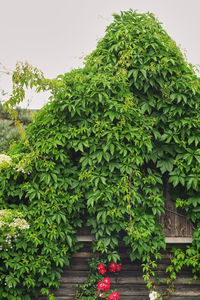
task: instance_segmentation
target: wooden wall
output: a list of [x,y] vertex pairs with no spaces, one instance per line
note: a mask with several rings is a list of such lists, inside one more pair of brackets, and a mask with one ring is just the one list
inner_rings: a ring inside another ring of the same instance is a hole
[[191,222],[187,220],[186,215],[185,215],[177,209],[174,201],[168,200],[166,201],[165,202],[165,212],[160,218],[160,224],[162,225],[163,229],[163,233],[164,233],[166,237],[172,237],[174,238],[179,237],[177,238],[186,237],[192,237],[194,230],[194,228]]
[[[118,275],[113,275],[111,278],[111,288],[116,288],[119,292],[121,296],[119,300],[149,300],[148,294],[149,294],[142,277],[142,272],[140,262],[137,261],[133,263],[129,260],[128,256],[125,248],[121,247],[120,252],[121,255],[122,269]],[[88,268],[88,259],[92,257],[92,254],[90,250],[91,242],[84,242],[85,247],[77,253],[72,256],[70,268],[64,268],[61,280],[60,281],[60,288],[55,292],[55,296],[56,300],[75,300],[75,288],[76,284],[82,283],[86,280],[87,276]],[[191,273],[187,270],[183,270],[176,281],[175,286],[175,291],[174,295],[165,299],[176,300],[200,300],[200,281],[194,281],[190,284],[187,283],[191,277]],[[160,279],[166,276],[164,272],[165,268],[169,265],[169,256],[168,252],[164,253],[163,254],[162,260],[159,266],[157,275]],[[42,297],[39,299],[42,300],[46,299],[48,298]]]

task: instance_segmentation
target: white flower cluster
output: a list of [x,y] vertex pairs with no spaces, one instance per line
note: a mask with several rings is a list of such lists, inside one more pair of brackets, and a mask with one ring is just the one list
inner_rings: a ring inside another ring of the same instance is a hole
[[5,238],[4,242],[8,244],[11,244],[11,238],[12,238],[8,233],[5,237]]
[[12,283],[8,281],[8,277],[5,278],[5,283],[3,283],[9,287],[7,288],[12,288],[13,287]]
[[[12,246],[12,238],[16,239],[19,235],[20,234],[14,233],[11,235],[9,233],[7,234],[6,234],[4,238],[4,242],[2,243],[4,243],[4,247],[5,251],[8,251],[8,245],[10,249],[14,248]],[[2,244],[1,246],[0,244],[0,250],[4,249],[3,248]]]
[[30,226],[29,225],[26,220],[20,217],[19,216],[19,212],[11,211],[13,210],[9,210],[3,209],[5,210],[0,210],[0,226],[1,232],[0,230],[1,235],[3,233],[4,240],[3,241],[1,246],[0,244],[0,250],[4,249],[3,248],[7,251],[8,251],[8,248],[12,248],[12,241],[16,239],[19,235],[19,230],[29,229]]
[[4,154],[0,154],[0,167],[5,167],[11,165],[12,161],[12,160],[10,156]]
[[18,172],[19,172],[30,175],[32,173],[29,171],[25,171],[23,167],[19,165],[17,165],[14,169]]
[[15,218],[14,218],[12,223],[9,224],[10,227],[16,227],[20,229],[21,230],[25,229],[29,229],[30,226],[29,225],[26,221],[25,219]]
[[[11,165],[12,164],[12,160],[10,156],[4,154],[0,154],[0,167],[5,168]],[[19,172],[30,175],[32,173],[29,171],[25,171],[23,167],[24,166],[18,165],[15,166],[17,167],[13,168],[18,172]]]
[[149,295],[149,299],[151,300],[155,300],[159,298],[159,294],[155,291],[152,291]]

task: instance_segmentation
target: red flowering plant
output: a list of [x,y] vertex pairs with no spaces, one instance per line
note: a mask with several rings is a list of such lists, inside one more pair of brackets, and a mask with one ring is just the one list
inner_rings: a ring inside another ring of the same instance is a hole
[[118,291],[114,291],[110,289],[111,287],[111,281],[109,277],[109,273],[116,273],[120,271],[122,267],[121,264],[118,264],[114,262],[107,264],[106,259],[92,258],[93,259],[89,260],[89,265],[90,269],[88,274],[88,278],[84,284],[78,286],[78,288],[76,292],[76,300],[88,300],[101,299],[114,300],[119,299],[120,295],[119,295]]
[[106,269],[104,265],[105,264],[100,263],[102,264],[100,264],[97,266],[97,270],[99,270],[99,273],[103,275],[104,275],[105,271],[106,273]]
[[108,297],[108,300],[114,300],[119,299],[120,296],[118,292],[116,290],[113,294],[112,292]]
[[121,270],[122,266],[121,264],[117,264],[114,262],[112,262],[108,267],[108,268],[110,272],[115,272],[113,273],[118,272]]
[[[96,295],[100,298],[102,299],[115,300],[120,298],[118,291],[112,292],[113,293],[108,292],[110,289],[110,278],[106,277],[104,277],[101,282],[100,280],[97,285],[97,291]],[[121,264],[117,264],[114,262],[112,262],[108,267],[109,272],[114,272],[112,273],[118,272],[120,271],[122,267]],[[103,275],[103,274],[107,272],[107,270],[104,264],[100,263],[97,267],[98,272]]]

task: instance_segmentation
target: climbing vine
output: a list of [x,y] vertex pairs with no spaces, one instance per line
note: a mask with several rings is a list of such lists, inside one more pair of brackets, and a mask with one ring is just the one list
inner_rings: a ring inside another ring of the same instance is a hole
[[[95,236],[92,249],[110,257],[110,261],[116,261],[116,254],[122,234],[131,260],[143,259],[144,278],[147,282],[153,299],[157,295],[151,282],[154,268],[162,250],[166,247],[159,218],[164,211],[164,204],[166,196],[166,186],[174,202],[187,212],[187,216],[194,224],[195,229],[192,246],[184,252],[174,252],[174,258],[168,270],[173,278],[182,265],[192,266],[195,278],[199,276],[199,259],[198,252],[200,244],[199,223],[200,198],[198,197],[200,176],[199,171],[200,154],[199,150],[200,134],[200,82],[191,65],[186,62],[180,50],[152,14],[139,14],[130,10],[114,16],[114,22],[107,28],[105,37],[97,43],[97,47],[85,60],[85,66],[81,69],[71,71],[53,80],[46,80],[42,73],[27,64],[19,64],[13,75],[14,90],[6,106],[11,107],[23,99],[25,86],[35,87],[39,90],[49,89],[52,93],[49,103],[37,114],[36,119],[26,130],[26,136],[8,152],[13,162],[0,170],[0,200],[2,209],[16,209],[22,212],[23,217],[29,225],[29,229],[21,233],[14,242],[11,250],[0,252],[0,273],[2,283],[0,290],[3,299],[30,299],[38,296],[40,292],[48,295],[52,300],[51,289],[58,286],[63,266],[69,265],[71,254],[79,249],[76,237],[77,230],[85,223],[92,228],[92,232]],[[5,285],[8,276],[13,278],[14,290]]]

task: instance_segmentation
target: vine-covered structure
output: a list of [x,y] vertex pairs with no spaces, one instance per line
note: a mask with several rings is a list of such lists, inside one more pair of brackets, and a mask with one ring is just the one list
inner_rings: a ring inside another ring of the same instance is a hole
[[[37,85],[42,88],[46,85],[52,88],[52,95],[49,103],[37,114],[36,119],[28,128],[24,139],[9,152],[12,162],[0,169],[0,196],[2,209],[19,209],[30,226],[8,245],[4,240],[0,257],[0,271],[1,277],[0,294],[3,299],[28,299],[37,298],[40,293],[48,295],[51,288],[58,287],[63,267],[69,265],[71,256],[81,247],[76,238],[76,231],[84,225],[91,226],[91,233],[96,236],[90,249],[102,255],[102,259],[110,261],[119,260],[119,244],[123,241],[131,261],[142,260],[144,278],[150,291],[159,289],[159,284],[153,280],[154,273],[162,253],[166,248],[165,238],[159,219],[164,212],[166,194],[170,194],[170,199],[192,223],[194,231],[192,244],[185,249],[173,249],[172,260],[166,271],[168,289],[166,293],[173,292],[173,281],[184,266],[191,268],[195,279],[199,278],[200,262],[199,257],[200,235],[200,222],[199,173],[200,153],[199,149],[200,135],[200,82],[193,68],[185,59],[180,50],[152,14],[139,14],[130,10],[114,16],[114,22],[107,28],[105,37],[98,42],[97,47],[85,60],[84,68],[61,75],[53,82],[46,80],[27,66],[23,69],[18,68],[13,77],[15,88],[10,104],[17,102],[23,93],[20,89],[24,84]],[[95,299],[96,284],[89,282],[88,291],[84,285],[80,299]]]

